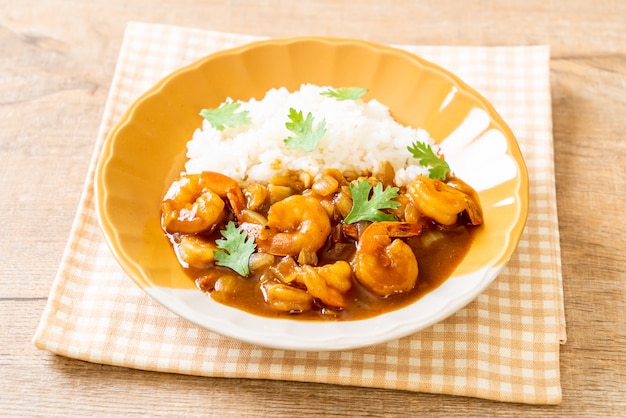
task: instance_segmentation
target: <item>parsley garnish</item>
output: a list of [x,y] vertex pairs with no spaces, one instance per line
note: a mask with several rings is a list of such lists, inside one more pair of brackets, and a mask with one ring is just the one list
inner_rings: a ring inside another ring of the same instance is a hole
[[315,131],[313,128],[313,116],[310,111],[304,119],[302,111],[297,111],[293,108],[290,108],[289,113],[289,118],[292,122],[286,122],[285,125],[289,131],[293,132],[297,136],[285,138],[284,142],[289,149],[300,148],[308,152],[313,151],[326,132],[325,128],[326,124],[325,119],[319,122]]
[[225,230],[220,231],[224,238],[216,241],[216,246],[222,250],[213,251],[217,265],[228,267],[245,277],[249,275],[249,259],[251,254],[255,251],[256,245],[253,238],[248,236],[246,231],[236,227],[231,220],[227,225]]
[[392,199],[399,197],[398,188],[389,186],[384,189],[382,183],[377,183],[372,192],[372,187],[367,180],[362,180],[355,184],[351,182],[350,187],[353,203],[353,207],[344,220],[346,224],[354,223],[362,220],[375,222],[384,221],[395,221],[394,215],[381,211],[384,209],[396,209],[401,203]]
[[237,112],[242,103],[230,102],[225,102],[215,109],[204,109],[199,113],[203,117],[216,129],[222,132],[226,126],[231,127],[236,127],[248,124],[251,122],[248,110]]
[[330,88],[327,90],[321,93],[322,95],[337,99],[338,100],[356,100],[368,92],[368,89],[356,87],[343,87],[334,89]]
[[449,165],[441,158],[434,153],[431,146],[423,142],[415,141],[409,146],[407,148],[414,158],[419,159],[419,163],[424,166],[429,166],[429,177],[434,179],[445,180],[450,170]]

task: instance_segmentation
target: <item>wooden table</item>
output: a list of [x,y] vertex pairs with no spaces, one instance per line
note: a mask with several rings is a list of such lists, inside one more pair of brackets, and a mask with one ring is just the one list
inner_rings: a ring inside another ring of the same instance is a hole
[[[561,1],[527,0],[522,2],[462,1],[420,2],[416,1],[256,0],[225,1],[175,0],[162,1],[80,0],[0,0],[0,218],[3,222],[0,254],[0,415],[137,415],[302,416],[624,416],[626,403],[626,109],[626,3],[621,1]],[[553,58],[551,62],[556,178],[568,340],[561,350],[563,404],[555,407],[507,404],[467,398],[303,383],[192,377],[139,371],[87,363],[38,351],[31,343],[67,239],[98,130],[125,27],[129,19],[275,37],[310,34],[362,38],[385,43],[445,45],[514,45],[551,44]]]

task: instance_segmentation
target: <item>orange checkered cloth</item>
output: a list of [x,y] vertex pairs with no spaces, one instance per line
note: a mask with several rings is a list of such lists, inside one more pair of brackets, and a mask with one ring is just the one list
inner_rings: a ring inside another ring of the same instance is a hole
[[206,376],[290,380],[469,396],[509,402],[557,405],[561,400],[559,348],[566,340],[555,188],[548,46],[501,47],[453,47],[396,45],[453,71],[489,99],[514,131],[526,160],[530,178],[530,207],[527,225],[518,248],[507,267],[483,294],[448,319],[413,335],[386,343],[350,351],[330,352],[295,352],[262,348],[226,338],[191,324],[153,301],[124,274],[107,247],[98,226],[94,202],[93,174],[106,135],[130,104],[147,89],[170,72],[208,54],[260,39],[256,37],[169,26],[130,22],[127,28],[86,182],[63,258],[33,342],[38,348],[84,361],[148,370]]

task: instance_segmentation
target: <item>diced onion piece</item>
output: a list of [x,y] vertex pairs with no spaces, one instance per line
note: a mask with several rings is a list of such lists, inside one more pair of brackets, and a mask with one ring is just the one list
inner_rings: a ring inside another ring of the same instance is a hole
[[266,186],[256,183],[255,183],[248,186],[244,191],[247,201],[247,208],[251,210],[256,210],[263,206],[269,196],[269,192]]
[[395,170],[389,161],[384,161],[381,165],[379,174],[378,172],[376,176],[383,184],[385,187],[394,185],[395,175],[396,175]]
[[337,181],[339,185],[345,185],[347,182],[346,178],[341,170],[336,168],[327,168],[323,173],[332,177]]
[[330,219],[331,218],[335,215],[334,214],[335,208],[334,203],[328,200],[320,200],[320,202],[321,206],[325,209]]
[[241,210],[239,221],[244,222],[261,225],[265,225],[267,222],[267,218],[261,214],[255,211],[247,209]]
[[316,252],[303,250],[299,253],[298,258],[298,264],[303,265],[307,264],[308,265],[316,265],[318,262],[318,258]]
[[443,233],[441,231],[435,230],[430,230],[423,234],[422,234],[420,238],[422,243],[424,247],[428,247],[432,245],[437,241],[445,237]]
[[343,186],[340,191],[337,195],[334,200],[335,209],[342,218],[346,217],[352,209],[353,205],[351,194],[347,186]]
[[273,204],[286,198],[294,194],[294,190],[288,186],[277,185],[269,184],[268,188],[270,203]]
[[251,255],[249,259],[249,268],[252,272],[257,269],[269,266],[274,262],[275,256],[271,254],[267,253],[260,253],[256,252]]
[[316,176],[313,183],[311,187],[314,191],[322,196],[327,196],[333,193],[337,190],[339,186],[339,182],[332,176],[328,174],[321,174]]
[[269,184],[279,186],[287,186],[291,187],[293,184],[294,180],[291,176],[283,174],[275,174],[270,178],[269,183]]
[[422,216],[415,206],[412,202],[408,202],[404,207],[403,216],[404,214],[404,218],[405,222],[418,223],[420,219]]
[[298,267],[294,259],[290,256],[284,256],[279,262],[269,268],[279,280],[285,283],[289,283],[289,282],[294,280],[295,273]]
[[269,185],[290,187],[297,192],[303,191],[304,187],[304,183],[300,177],[300,174],[296,172],[288,172],[285,174],[276,174],[271,177],[269,181]]
[[302,171],[299,177],[299,178],[303,185],[304,189],[306,189],[310,188],[313,182],[313,177],[310,173]]

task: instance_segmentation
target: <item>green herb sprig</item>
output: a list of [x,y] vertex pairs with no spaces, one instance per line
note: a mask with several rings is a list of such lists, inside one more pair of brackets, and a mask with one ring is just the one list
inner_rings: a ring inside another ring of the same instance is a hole
[[446,161],[436,155],[430,145],[419,141],[415,141],[411,145],[407,147],[408,151],[417,159],[422,166],[429,167],[429,177],[434,179],[445,180],[450,171],[450,168]]
[[223,131],[227,127],[237,127],[249,124],[251,121],[247,110],[237,112],[241,105],[241,103],[233,102],[223,102],[218,108],[201,110],[200,115],[206,119],[216,130]]
[[290,107],[288,116],[290,120],[285,125],[289,131],[293,132],[295,136],[286,138],[284,142],[289,149],[300,148],[307,152],[313,151],[317,146],[319,142],[326,132],[326,123],[325,118],[318,122],[315,130],[313,127],[314,117],[310,111],[304,118],[302,111],[298,111]]
[[240,275],[246,277],[250,274],[249,267],[249,258],[256,249],[256,245],[253,238],[249,236],[245,231],[235,226],[234,222],[227,223],[226,229],[220,232],[224,238],[216,241],[216,245],[220,250],[214,251],[214,255],[217,265],[229,267]]
[[373,188],[367,180],[362,180],[354,184],[350,183],[350,190],[352,195],[353,205],[351,210],[343,221],[348,224],[360,221],[370,221],[374,222],[387,221],[396,221],[395,217],[391,214],[382,211],[385,209],[394,209],[401,205],[399,201],[393,200],[399,197],[398,188],[389,186],[384,189],[382,183],[378,183]]
[[322,95],[340,100],[356,100],[360,98],[369,91],[368,89],[357,87],[343,87],[339,88],[330,88],[320,93]]

